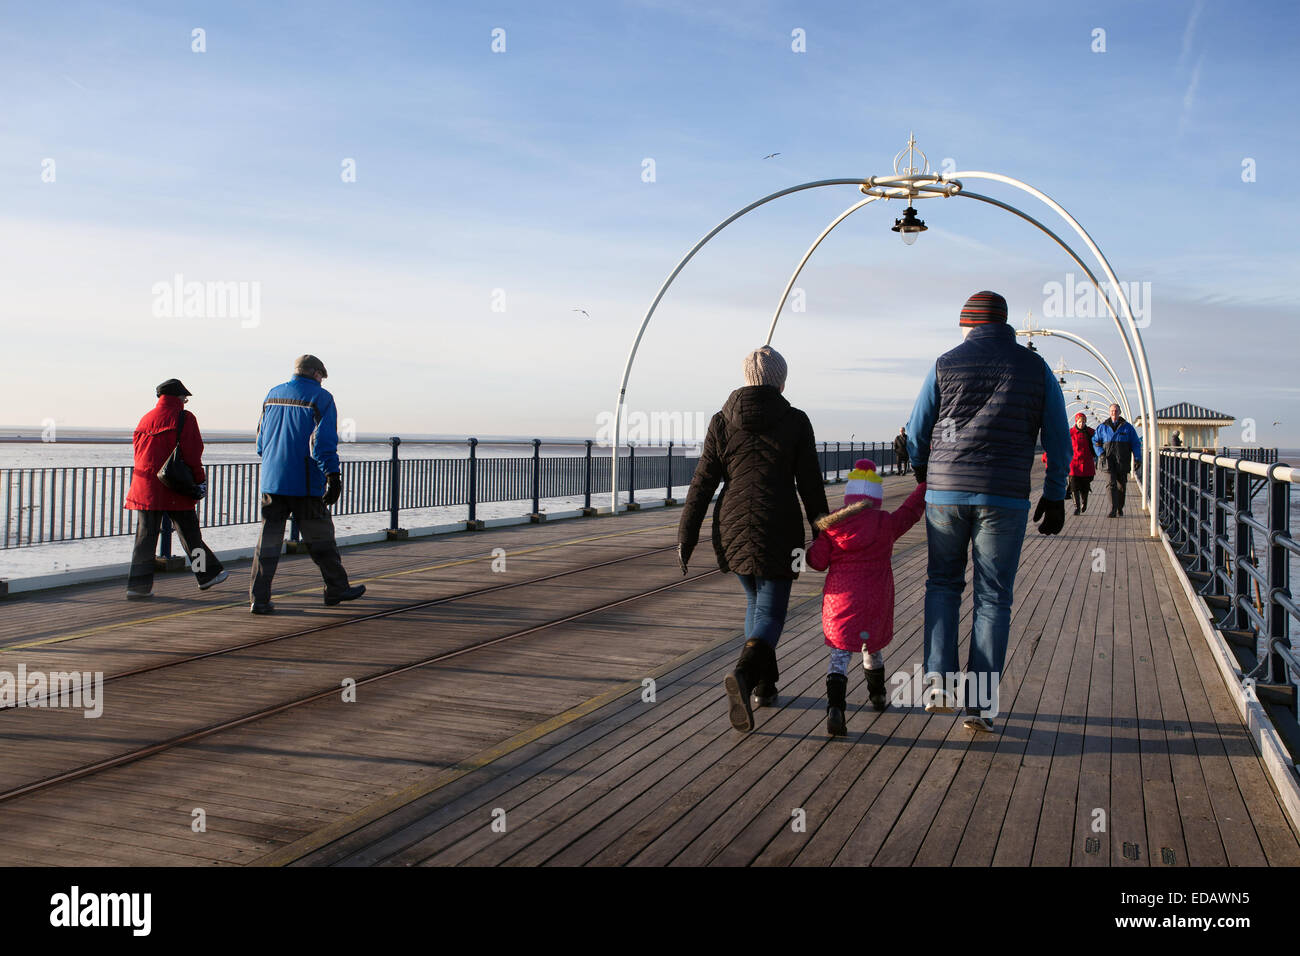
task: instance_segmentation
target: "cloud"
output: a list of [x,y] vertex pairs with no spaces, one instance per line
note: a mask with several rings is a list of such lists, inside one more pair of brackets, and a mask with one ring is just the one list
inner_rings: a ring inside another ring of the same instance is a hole
[[1185,129],[1194,106],[1203,62],[1206,54],[1202,53],[1198,58],[1183,97],[1183,104],[1178,126],[1178,135],[1181,136]]
[[1184,30],[1178,65],[1180,69],[1185,65],[1190,54],[1198,21],[1206,4],[1206,0],[1196,0],[1192,7]]

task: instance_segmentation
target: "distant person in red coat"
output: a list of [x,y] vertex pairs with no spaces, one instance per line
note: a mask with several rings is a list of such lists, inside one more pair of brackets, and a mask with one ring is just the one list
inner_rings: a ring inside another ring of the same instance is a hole
[[203,442],[196,417],[183,409],[191,394],[178,379],[169,379],[156,387],[157,405],[140,420],[133,437],[134,455],[133,478],[125,500],[126,509],[139,512],[132,562],[127,588],[127,599],[152,598],[154,558],[164,516],[169,516],[177,531],[201,591],[227,580],[228,573],[214,554],[203,541],[195,508],[198,500],[168,489],[156,476],[179,442],[182,457],[191,470],[202,495],[206,495],[206,475],[202,465]]
[[1069,493],[1073,495],[1075,506],[1074,514],[1078,515],[1086,512],[1090,487],[1096,471],[1096,457],[1092,442],[1094,429],[1087,427],[1085,414],[1081,412],[1076,414],[1070,433],[1073,449],[1073,455],[1069,468]]
[[829,570],[824,587],[822,623],[826,644],[832,648],[827,683],[828,712],[827,731],[832,737],[846,735],[847,669],[853,654],[862,652],[869,698],[876,711],[886,710],[883,650],[893,638],[894,608],[894,584],[891,561],[893,544],[924,515],[926,484],[920,483],[895,513],[882,511],[883,485],[873,460],[861,459],[849,474],[843,507],[815,522],[819,533],[807,552],[807,564],[816,570]]

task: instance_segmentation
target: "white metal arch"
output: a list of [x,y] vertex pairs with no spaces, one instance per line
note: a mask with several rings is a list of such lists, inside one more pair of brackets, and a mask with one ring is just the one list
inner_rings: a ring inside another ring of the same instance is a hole
[[722,221],[695,244],[679,262],[663,283],[643,318],[633,342],[625,365],[614,410],[614,430],[611,451],[611,514],[619,513],[617,473],[619,443],[622,413],[628,379],[641,340],[652,316],[672,282],[701,248],[727,226],[749,212],[771,201],[799,191],[833,185],[865,185],[869,181],[860,177],[813,181],[774,192],[744,207]]
[[1073,390],[1076,395],[1088,394],[1097,396],[1105,402],[1108,409],[1111,404],[1119,404],[1114,400],[1114,396],[1107,391],[1106,392],[1093,388],[1076,386]]
[[[632,364],[648,323],[671,283],[698,251],[725,227],[750,211],[775,199],[796,192],[828,185],[858,185],[871,199],[907,195],[911,198],[935,198],[967,195],[1000,207],[1035,225],[1058,243],[1085,272],[1100,292],[1100,286],[1092,272],[1063,240],[1031,216],[999,200],[966,192],[961,185],[961,179],[987,179],[1017,188],[1039,199],[1066,221],[1083,240],[1102,268],[1123,308],[1123,323],[1104,291],[1101,296],[1116,323],[1139,385],[1139,402],[1143,412],[1143,430],[1148,434],[1143,448],[1144,476],[1150,476],[1143,503],[1149,510],[1151,537],[1157,536],[1155,489],[1158,485],[1158,458],[1154,453],[1154,400],[1149,366],[1139,331],[1125,292],[1106,259],[1088,233],[1063,207],[1037,189],[1011,177],[984,171],[966,171],[948,175],[938,174],[822,180],[798,185],[768,195],[728,217],[696,243],[663,283],[643,319],[629,353],[616,402],[614,418],[614,437],[611,449],[611,512],[618,514],[617,464],[622,411]],[[852,212],[866,204],[864,200],[843,213],[828,227],[807,252],[795,273],[796,277],[820,241]],[[793,277],[785,293],[793,286]]]
[[[1139,370],[1138,362],[1122,321],[1092,271],[1077,253],[1056,233],[1034,217],[1003,201],[967,190],[963,187],[956,191],[944,191],[943,196],[961,196],[990,204],[1009,212],[1036,227],[1060,246],[1086,275],[1106,304],[1124,346],[1135,381],[1139,383],[1139,408],[1144,422],[1153,416],[1147,414],[1146,393],[1142,387],[1143,377]],[[774,314],[766,344],[770,344],[786,298],[812,253],[826,236],[853,212],[865,205],[865,201],[856,204],[843,212],[826,228],[801,259],[790,279]],[[879,188],[892,190],[900,187],[883,185],[888,182],[902,182],[916,179],[919,177],[900,177],[895,180],[883,180],[879,177],[873,177],[871,183]],[[954,174],[950,177],[930,177],[947,181],[951,185],[960,185],[957,176],[970,174]],[[1152,508],[1144,489],[1142,504],[1144,509]],[[1151,534],[1155,536],[1155,515],[1152,509],[1151,522]],[[1141,359],[1144,367],[1146,362],[1144,351]],[[918,189],[927,189],[926,185],[917,185]],[[1123,294],[1122,289],[1116,285],[1116,290]],[[1138,339],[1139,351],[1143,347]],[[925,198],[935,198],[933,193]],[[998,175],[977,173],[976,175]],[[1032,187],[1025,187],[1036,193]],[[884,198],[881,196],[874,196],[870,198]],[[1132,418],[1131,413],[1125,417]],[[1064,215],[1069,216],[1057,208]]]
[[[1089,352],[1105,369],[1114,383],[1126,406],[1128,402],[1127,390],[1112,366],[1103,354],[1089,342],[1076,334],[1057,329],[1048,329],[1035,328],[1024,330],[1017,330],[1017,336],[1024,335],[1031,338],[1036,335],[1060,337],[1079,346]],[[1125,411],[1126,418],[1132,418],[1129,412]]]
[[1124,414],[1128,418],[1127,403],[1122,396],[1117,396],[1109,384],[1097,376],[1084,370],[1070,369],[1053,369],[1060,375],[1078,375],[1086,377],[1098,384],[1104,391],[1105,396],[1111,404],[1119,405]]

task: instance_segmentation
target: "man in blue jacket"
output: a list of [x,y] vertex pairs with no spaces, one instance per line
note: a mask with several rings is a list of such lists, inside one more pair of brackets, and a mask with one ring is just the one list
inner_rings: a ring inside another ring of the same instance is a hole
[[1094,449],[1099,457],[1104,457],[1109,476],[1108,485],[1112,506],[1108,518],[1122,517],[1125,502],[1127,481],[1130,470],[1134,463],[1140,471],[1142,456],[1142,441],[1135,428],[1121,416],[1119,404],[1111,404],[1110,417],[1099,425],[1093,436]]
[[1057,534],[1064,526],[1067,469],[1072,455],[1064,398],[1054,373],[1040,356],[1016,343],[1014,329],[1007,324],[1007,303],[1001,295],[984,290],[969,297],[959,316],[965,342],[940,356],[927,375],[907,426],[910,456],[918,482],[925,482],[928,568],[924,609],[926,711],[949,713],[956,702],[952,696],[962,679],[957,666],[958,620],[968,551],[974,559],[974,615],[965,680],[966,728],[992,733],[997,707],[997,686],[1005,660],[1014,586],[1029,511],[1030,475],[1040,434],[1048,458],[1043,490],[1033,517],[1041,534]]
[[296,361],[294,378],[271,389],[265,399],[258,428],[257,451],[262,458],[261,479],[261,505],[262,527],[251,571],[251,611],[255,614],[272,614],[271,586],[283,544],[286,519],[293,515],[325,582],[324,603],[330,606],[362,596],[365,585],[350,586],[336,545],[334,529],[328,507],[337,502],[342,490],[337,444],[337,413],[332,395],[319,384],[328,375],[322,362],[313,355],[303,355]]

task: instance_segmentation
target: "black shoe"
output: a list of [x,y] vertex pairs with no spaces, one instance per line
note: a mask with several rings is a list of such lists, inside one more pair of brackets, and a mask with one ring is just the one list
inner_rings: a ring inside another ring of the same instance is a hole
[[1080,506],[1076,504],[1073,514],[1076,516],[1082,514]]
[[268,615],[275,612],[275,606],[272,602],[260,603],[254,602],[250,608],[250,612],[255,615]]
[[128,600],[139,600],[150,599],[154,596],[151,588],[147,590],[128,588],[126,594]]
[[729,718],[733,727],[738,731],[747,732],[752,731],[754,724],[750,696],[757,681],[759,663],[766,643],[752,638],[744,646],[740,657],[735,668],[724,680],[724,686],[729,700]]
[[847,676],[838,674],[829,674],[826,679],[827,695],[827,734],[834,737],[847,735],[846,712],[846,700]]
[[332,594],[327,591],[324,597],[324,604],[327,606],[333,606],[338,604],[343,601],[351,601],[360,598],[366,591],[365,585],[356,585]]
[[882,712],[887,709],[888,704],[885,692],[885,673],[883,667],[878,669],[865,668],[867,687],[870,701],[875,711]]
[[1118,509],[1118,517],[1122,517],[1124,516],[1124,512],[1122,507]]
[[1117,511],[1113,508],[1107,516],[1109,518],[1115,518],[1117,515]]

